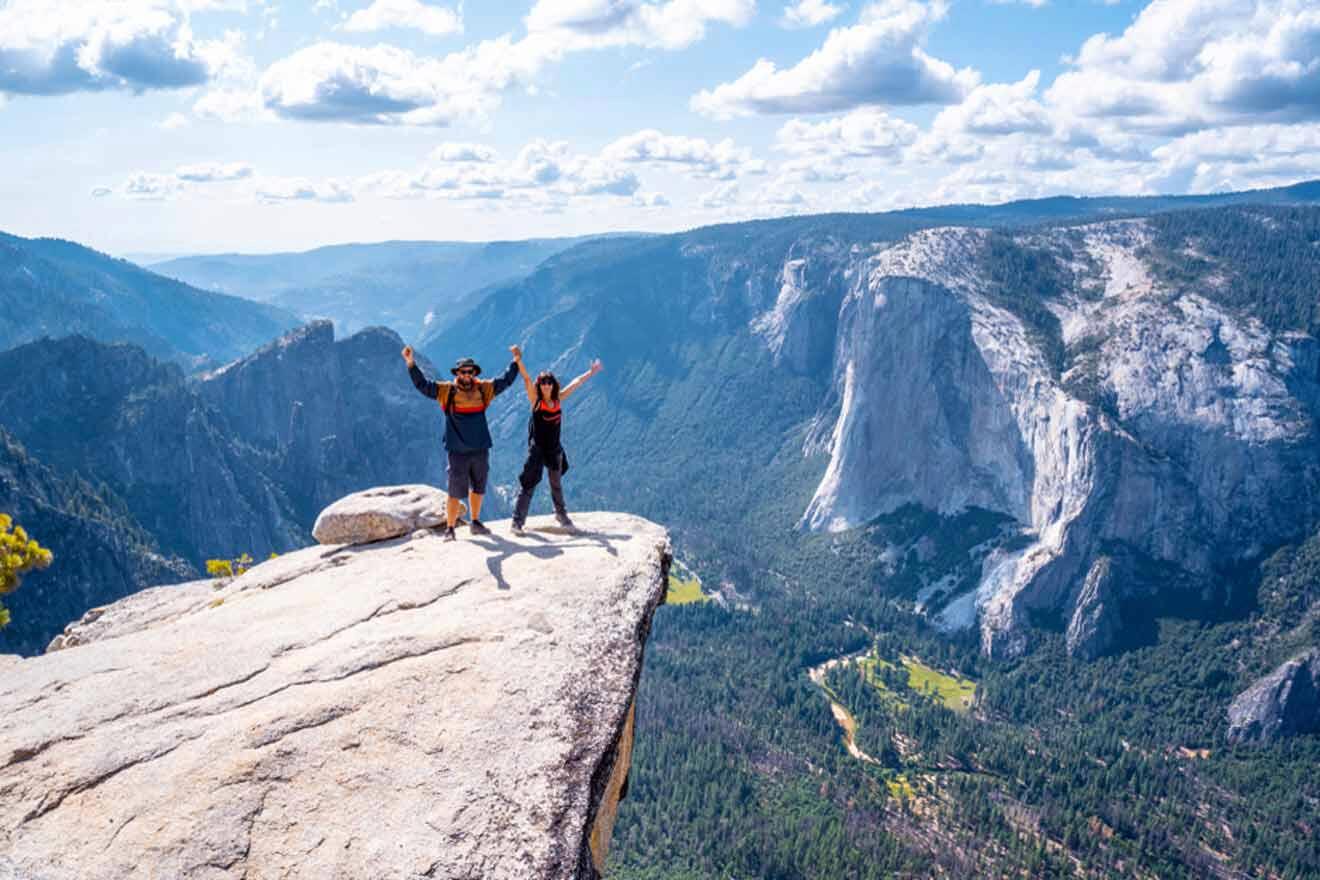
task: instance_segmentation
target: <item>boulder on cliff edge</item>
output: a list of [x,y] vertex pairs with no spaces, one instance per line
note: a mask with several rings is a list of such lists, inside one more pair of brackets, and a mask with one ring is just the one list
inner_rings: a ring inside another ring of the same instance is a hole
[[365,490],[345,496],[324,509],[319,515],[313,528],[313,537],[321,544],[356,544],[376,542],[408,534],[418,529],[435,528],[445,524],[447,494],[431,486],[417,484],[380,487]]
[[107,607],[86,630],[70,629],[72,648],[7,664],[0,680],[0,874],[26,880],[288,878],[343,880],[350,878],[599,878],[629,760],[634,697],[652,614],[664,595],[670,545],[663,528],[622,514],[582,514],[577,535],[537,531],[550,520],[533,517],[528,535],[514,539],[499,524],[491,535],[445,543],[433,533],[364,546],[313,547],[275,558],[216,588],[203,583]]

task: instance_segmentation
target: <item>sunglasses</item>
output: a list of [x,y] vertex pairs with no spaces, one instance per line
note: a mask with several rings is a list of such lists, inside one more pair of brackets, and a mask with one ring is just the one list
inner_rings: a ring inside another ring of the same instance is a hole
[[553,385],[554,381],[551,379],[540,379],[538,384],[545,385]]
[[476,374],[474,370],[466,369],[464,370],[459,370],[457,375],[464,376],[473,376]]

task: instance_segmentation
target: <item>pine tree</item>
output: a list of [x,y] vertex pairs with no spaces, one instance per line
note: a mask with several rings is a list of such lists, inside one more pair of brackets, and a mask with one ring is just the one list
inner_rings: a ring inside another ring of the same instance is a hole
[[[53,557],[50,551],[40,546],[37,541],[30,538],[21,526],[16,526],[9,515],[0,513],[0,596],[6,595],[17,589],[24,574],[34,569],[43,569],[50,565]],[[0,629],[10,622],[10,613],[0,602]]]

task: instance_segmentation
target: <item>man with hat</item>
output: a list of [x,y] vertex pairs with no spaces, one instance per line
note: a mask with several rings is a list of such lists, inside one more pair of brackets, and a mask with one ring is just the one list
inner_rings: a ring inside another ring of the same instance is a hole
[[444,445],[448,453],[447,522],[444,540],[455,540],[454,528],[459,516],[462,498],[468,496],[471,517],[470,530],[473,535],[490,534],[489,530],[479,519],[489,471],[489,449],[493,446],[485,412],[493,398],[507,388],[519,374],[520,349],[517,345],[509,347],[514,359],[503,374],[493,380],[478,379],[481,367],[471,357],[459,359],[451,370],[455,380],[436,382],[428,380],[416,363],[412,346],[405,346],[402,353],[414,385],[421,394],[439,403],[445,414]]

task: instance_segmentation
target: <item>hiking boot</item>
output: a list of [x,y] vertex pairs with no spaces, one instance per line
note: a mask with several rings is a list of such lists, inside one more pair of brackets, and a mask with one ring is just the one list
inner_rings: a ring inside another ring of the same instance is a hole
[[525,534],[523,523],[515,521],[511,523],[511,533],[522,538]]
[[575,525],[566,512],[556,512],[555,517],[556,520],[559,525],[567,529],[574,529]]
[[469,526],[471,534],[476,535],[489,535],[490,531],[480,520],[473,518]]
[[447,526],[442,533],[442,540],[447,542],[456,541],[456,536],[454,526]]

